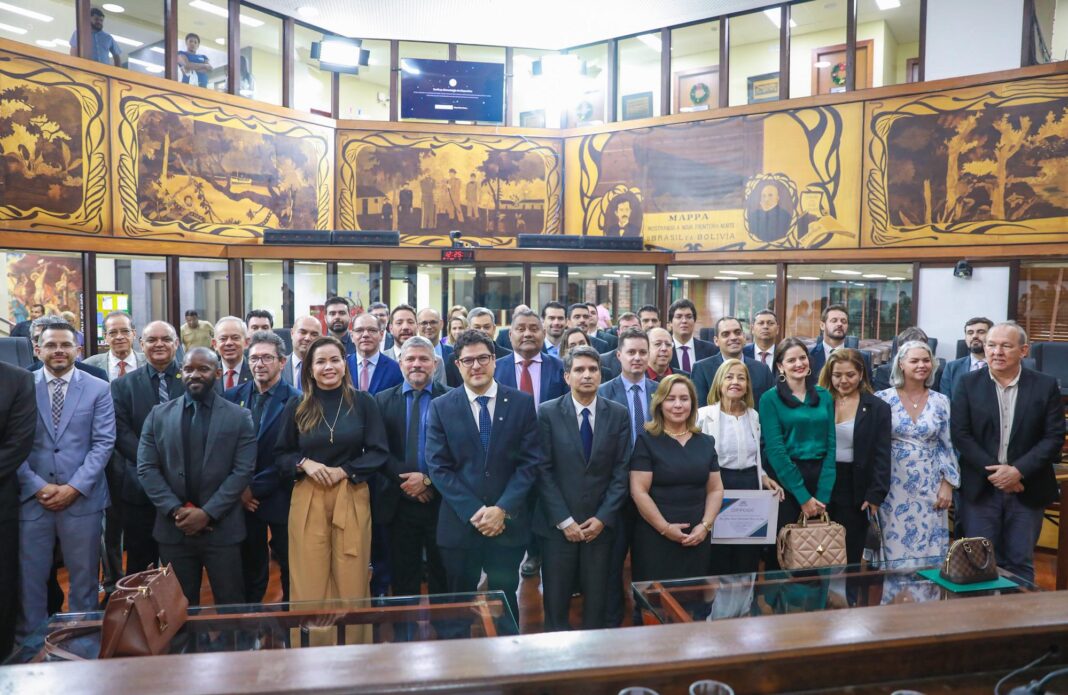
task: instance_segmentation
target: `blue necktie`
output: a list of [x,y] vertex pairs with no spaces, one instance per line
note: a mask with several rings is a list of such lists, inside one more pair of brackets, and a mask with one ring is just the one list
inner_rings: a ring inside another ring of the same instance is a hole
[[479,418],[479,434],[482,447],[485,453],[489,447],[492,423],[491,417],[488,408],[489,396],[479,396],[476,399],[480,407]]
[[157,372],[157,380],[158,398],[160,404],[165,403],[169,400],[169,393],[166,378],[166,372]]
[[589,408],[583,408],[581,414],[583,419],[580,428],[580,433],[586,462],[589,462],[592,453],[593,433],[592,426],[589,419],[590,415]]
[[632,439],[632,444],[643,428],[645,420],[643,407],[640,388],[637,384],[631,387],[632,396],[633,416]]

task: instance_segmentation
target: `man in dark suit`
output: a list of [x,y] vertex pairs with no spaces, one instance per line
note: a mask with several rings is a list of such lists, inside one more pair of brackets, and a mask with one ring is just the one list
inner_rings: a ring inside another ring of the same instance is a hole
[[146,365],[112,382],[111,389],[115,403],[116,431],[115,448],[124,460],[124,470],[121,476],[120,499],[111,501],[121,505],[120,515],[126,552],[126,573],[142,571],[159,560],[159,546],[151,534],[155,519],[155,509],[145,492],[137,474],[137,452],[145,421],[150,411],[159,404],[183,395],[185,388],[174,359],[179,338],[173,327],[164,321],[149,323],[142,331],[141,340],[142,350],[146,358]]
[[637,313],[640,321],[642,330],[646,332],[652,328],[661,327],[661,322],[659,309],[653,305],[648,304],[640,307]]
[[225,391],[252,380],[252,372],[244,355],[249,343],[249,332],[244,320],[233,316],[226,316],[215,323],[212,347],[220,357],[222,373],[221,379],[215,381],[215,390],[220,395]]
[[742,361],[747,368],[755,402],[759,403],[761,396],[775,384],[769,369],[765,368],[760,362],[744,356],[745,335],[739,320],[733,317],[722,317],[715,323],[714,341],[720,352],[716,355],[697,362],[694,366],[692,377],[699,402],[702,406],[707,404],[707,397],[716,373],[726,359],[737,359]]
[[[646,372],[650,348],[648,335],[640,329],[632,328],[620,333],[617,354],[623,369],[619,376],[600,386],[598,395],[627,407],[630,427],[630,441],[632,445],[649,418],[651,398],[658,384],[647,377]],[[606,586],[607,626],[617,627],[622,624],[624,602],[623,569],[630,545],[637,516],[637,511],[629,496],[624,501],[620,512],[610,560],[610,573]],[[666,336],[666,341],[670,342],[670,336]]]
[[13,647],[18,606],[19,528],[19,485],[17,470],[30,454],[34,443],[38,414],[34,378],[28,371],[0,362],[0,392],[5,396],[0,401],[0,655],[8,655]]
[[571,304],[568,308],[568,328],[580,328],[585,332],[589,340],[591,346],[595,348],[599,353],[608,351],[610,349],[608,344],[602,339],[596,336],[596,315],[595,311],[591,313],[590,306],[583,302],[578,302]]
[[965,374],[982,369],[987,365],[985,355],[985,345],[988,332],[993,323],[990,319],[983,317],[975,317],[967,321],[964,328],[965,340],[969,353],[963,357],[949,362],[945,366],[938,389],[942,393],[952,400],[954,390],[958,382]]
[[253,372],[253,380],[225,392],[224,398],[249,410],[257,438],[257,451],[255,469],[250,484],[241,494],[241,502],[244,509],[246,537],[241,547],[245,602],[256,603],[263,601],[269,581],[271,550],[279,563],[282,589],[282,601],[289,601],[288,522],[292,482],[282,475],[275,463],[274,449],[281,427],[280,415],[290,399],[300,399],[301,393],[280,379],[284,360],[284,342],[273,332],[261,331],[252,334],[247,360]]
[[609,351],[601,353],[601,362],[602,372],[607,372],[610,378],[614,378],[622,372],[622,366],[618,358],[617,353],[619,335],[631,328],[640,328],[640,321],[637,315],[632,312],[625,312],[619,316],[617,327],[618,331],[613,338],[613,344]]
[[437,363],[433,376],[434,380],[444,386],[448,384],[451,378],[456,383],[463,382],[453,361],[453,348],[442,343],[440,339],[443,326],[440,313],[431,308],[422,308],[417,315],[417,326],[418,334],[427,339],[434,347]]
[[321,325],[317,319],[307,315],[296,317],[290,330],[293,352],[289,355],[284,364],[281,375],[281,380],[298,391],[302,391],[301,376],[301,367],[307,351],[311,344],[322,335]]
[[[822,312],[820,325],[821,337],[810,351],[809,358],[811,373],[808,380],[811,385],[816,384],[827,357],[838,348],[844,347],[849,324],[848,312],[845,306],[840,304],[833,304],[826,307]],[[870,355],[862,350],[861,354],[865,362],[869,384],[873,382],[873,378]]]
[[757,311],[752,318],[752,332],[753,342],[746,345],[743,349],[744,355],[760,363],[770,371],[774,362],[774,353],[779,337],[779,329],[778,320],[774,312],[768,309]]
[[562,360],[542,352],[544,333],[540,318],[530,308],[514,311],[509,334],[513,352],[496,362],[495,378],[499,384],[518,389],[534,397],[537,405],[552,399],[557,398],[567,391]]
[[[344,298],[335,296],[328,299],[324,305],[325,323],[329,333],[340,340],[345,347],[347,356],[353,356],[356,351],[356,346],[350,331],[352,320],[349,301]],[[386,310],[388,315],[388,307]]]
[[467,330],[457,340],[456,349],[465,384],[432,402],[426,442],[427,468],[434,487],[442,496],[437,534],[450,592],[475,592],[483,570],[487,573],[489,590],[503,590],[514,616],[518,614],[517,591],[520,565],[530,534],[531,512],[527,501],[543,463],[534,399],[520,391],[498,384],[493,378],[495,357],[492,340],[480,332]]
[[994,545],[998,566],[1027,580],[1034,581],[1033,553],[1041,530],[1044,508],[1058,498],[1058,486],[1052,466],[1060,460],[1065,433],[1064,410],[1056,378],[1021,366],[1028,349],[1026,331],[1013,321],[994,325],[988,332],[985,349],[988,368],[970,372],[960,379],[954,390],[950,423],[953,443],[959,453],[961,472],[961,513],[968,535],[987,537]]
[[[391,589],[394,596],[420,595],[426,554],[425,574],[430,595],[448,592],[446,576],[436,538],[441,499],[428,476],[425,454],[428,419],[432,401],[444,395],[449,390],[433,379],[435,356],[432,343],[422,336],[413,336],[400,349],[400,364],[405,382],[375,395],[385,425],[390,451],[387,467],[380,473],[373,512],[375,521],[386,526],[391,564]],[[413,626],[406,625],[399,630],[401,639],[411,639]]]
[[690,373],[697,361],[711,357],[719,352],[714,344],[694,337],[697,314],[696,306],[689,299],[683,298],[672,303],[668,311],[668,319],[670,324],[674,350],[671,360],[672,370]]
[[538,498],[534,521],[534,532],[541,537],[544,556],[542,571],[546,631],[567,630],[571,594],[577,577],[584,597],[582,629],[606,628],[607,612],[606,584],[609,580],[612,549],[621,509],[629,491],[627,466],[631,451],[630,418],[626,407],[598,395],[601,379],[599,354],[592,347],[577,347],[565,357],[565,375],[571,392],[542,405],[538,417],[546,463],[537,482]]
[[379,351],[381,330],[378,320],[373,315],[365,313],[357,316],[352,323],[352,331],[356,346],[356,352],[347,358],[349,370],[355,387],[372,395],[399,384],[403,381],[399,367],[395,361]]
[[33,321],[45,315],[45,307],[41,304],[34,304],[29,307],[29,318],[14,325],[10,332],[10,337],[20,337],[31,338],[31,326]]
[[[495,322],[493,314],[489,309],[482,307],[476,307],[469,312],[468,317],[468,322],[469,328],[480,331],[494,342],[496,330]],[[510,349],[495,341],[494,346],[495,359],[502,359],[512,352]]]
[[249,411],[216,395],[214,383],[221,375],[220,363],[213,352],[203,347],[187,351],[182,371],[186,394],[154,408],[146,418],[137,454],[137,473],[157,512],[152,534],[159,544],[161,563],[171,563],[190,605],[199,605],[203,572],[206,568],[216,605],[244,602],[245,590],[242,574],[241,544],[246,534],[240,498],[251,480],[256,465],[257,451],[256,434]]

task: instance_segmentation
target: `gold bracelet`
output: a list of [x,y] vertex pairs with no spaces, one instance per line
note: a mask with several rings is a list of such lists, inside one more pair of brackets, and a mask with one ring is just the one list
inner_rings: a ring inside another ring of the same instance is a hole
[[706,531],[710,533],[712,529],[713,525],[713,521],[702,521],[701,524],[706,530]]
[[671,526],[669,522],[660,533],[661,536],[666,536],[667,531],[670,530]]

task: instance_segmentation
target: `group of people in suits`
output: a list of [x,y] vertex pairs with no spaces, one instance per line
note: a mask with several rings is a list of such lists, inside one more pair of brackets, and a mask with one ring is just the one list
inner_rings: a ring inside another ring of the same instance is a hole
[[[57,540],[70,576],[69,609],[94,610],[101,563],[106,580],[162,562],[172,564],[190,604],[199,604],[205,569],[216,603],[256,603],[266,595],[271,557],[280,564],[284,600],[360,599],[382,594],[475,592],[484,575],[491,590],[502,590],[516,618],[520,575],[541,574],[547,630],[568,630],[572,595],[583,595],[582,628],[617,626],[624,623],[626,559],[635,581],[757,571],[763,558],[758,545],[713,545],[709,538],[726,492],[763,489],[780,502],[780,524],[824,513],[846,526],[848,560],[859,562],[870,520],[879,516],[887,559],[943,555],[950,535],[944,516],[959,487],[958,523],[995,543],[999,565],[1030,580],[1043,507],[1055,497],[1054,470],[1065,432],[1056,380],[1024,366],[1028,337],[1017,323],[972,319],[965,328],[970,354],[940,369],[928,342],[903,333],[891,361],[890,388],[873,392],[870,358],[844,345],[849,312],[835,304],[824,310],[821,337],[812,349],[796,337],[778,341],[778,324],[769,310],[751,317],[752,343],[737,317],[716,320],[711,343],[694,338],[697,308],[685,298],[670,305],[666,330],[655,307],[621,315],[614,331],[596,331],[596,306],[547,303],[539,314],[524,306],[513,309],[504,347],[491,310],[471,309],[465,330],[444,341],[441,314],[404,305],[352,315],[345,299],[330,298],[323,319],[301,315],[290,328],[291,354],[264,310],[215,322],[211,348],[192,347],[179,359],[175,327],[157,320],[138,331],[127,313],[113,312],[103,320],[107,352],[79,362],[75,327],[47,316],[31,329],[40,366],[34,375],[0,364],[0,385],[10,397],[0,403],[0,493],[10,497],[0,529],[0,639],[26,638],[49,614],[47,586]],[[465,624],[435,623],[440,637],[464,636]],[[312,644],[331,643],[337,631],[310,627]],[[347,642],[370,641],[368,627],[349,626]],[[413,639],[415,625],[397,628],[394,639]]]

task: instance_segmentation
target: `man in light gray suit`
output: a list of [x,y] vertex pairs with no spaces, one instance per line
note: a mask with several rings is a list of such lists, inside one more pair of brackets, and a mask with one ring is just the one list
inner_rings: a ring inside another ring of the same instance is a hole
[[[122,519],[121,494],[122,479],[125,472],[125,461],[116,449],[107,465],[106,478],[111,502],[105,513],[101,560],[104,591],[109,596],[114,590],[115,584],[123,575]],[[82,362],[98,368],[107,374],[109,383],[144,365],[146,361],[145,355],[133,349],[138,334],[130,315],[122,311],[113,311],[106,315],[103,322],[104,339],[109,351],[88,357]]]
[[304,315],[296,318],[290,330],[293,352],[289,355],[284,364],[281,377],[283,381],[298,390],[302,391],[301,376],[301,366],[308,349],[313,341],[322,336],[322,327],[318,319],[308,315]]
[[115,414],[108,383],[73,368],[79,350],[74,327],[56,324],[43,330],[34,351],[45,366],[34,375],[39,421],[31,454],[18,468],[20,511],[19,539],[21,612],[16,635],[22,641],[47,618],[47,584],[57,537],[70,575],[69,609],[78,613],[98,609],[99,537],[103,512],[110,502],[104,473],[115,442]]
[[146,418],[138,448],[138,475],[157,512],[153,531],[163,563],[171,563],[190,605],[199,605],[202,574],[206,568],[216,604],[243,603],[244,591],[240,545],[246,534],[240,498],[253,476],[257,453],[257,438],[249,410],[216,395],[214,386],[222,371],[216,354],[205,348],[195,348],[187,353],[182,369],[185,395],[155,407]]

